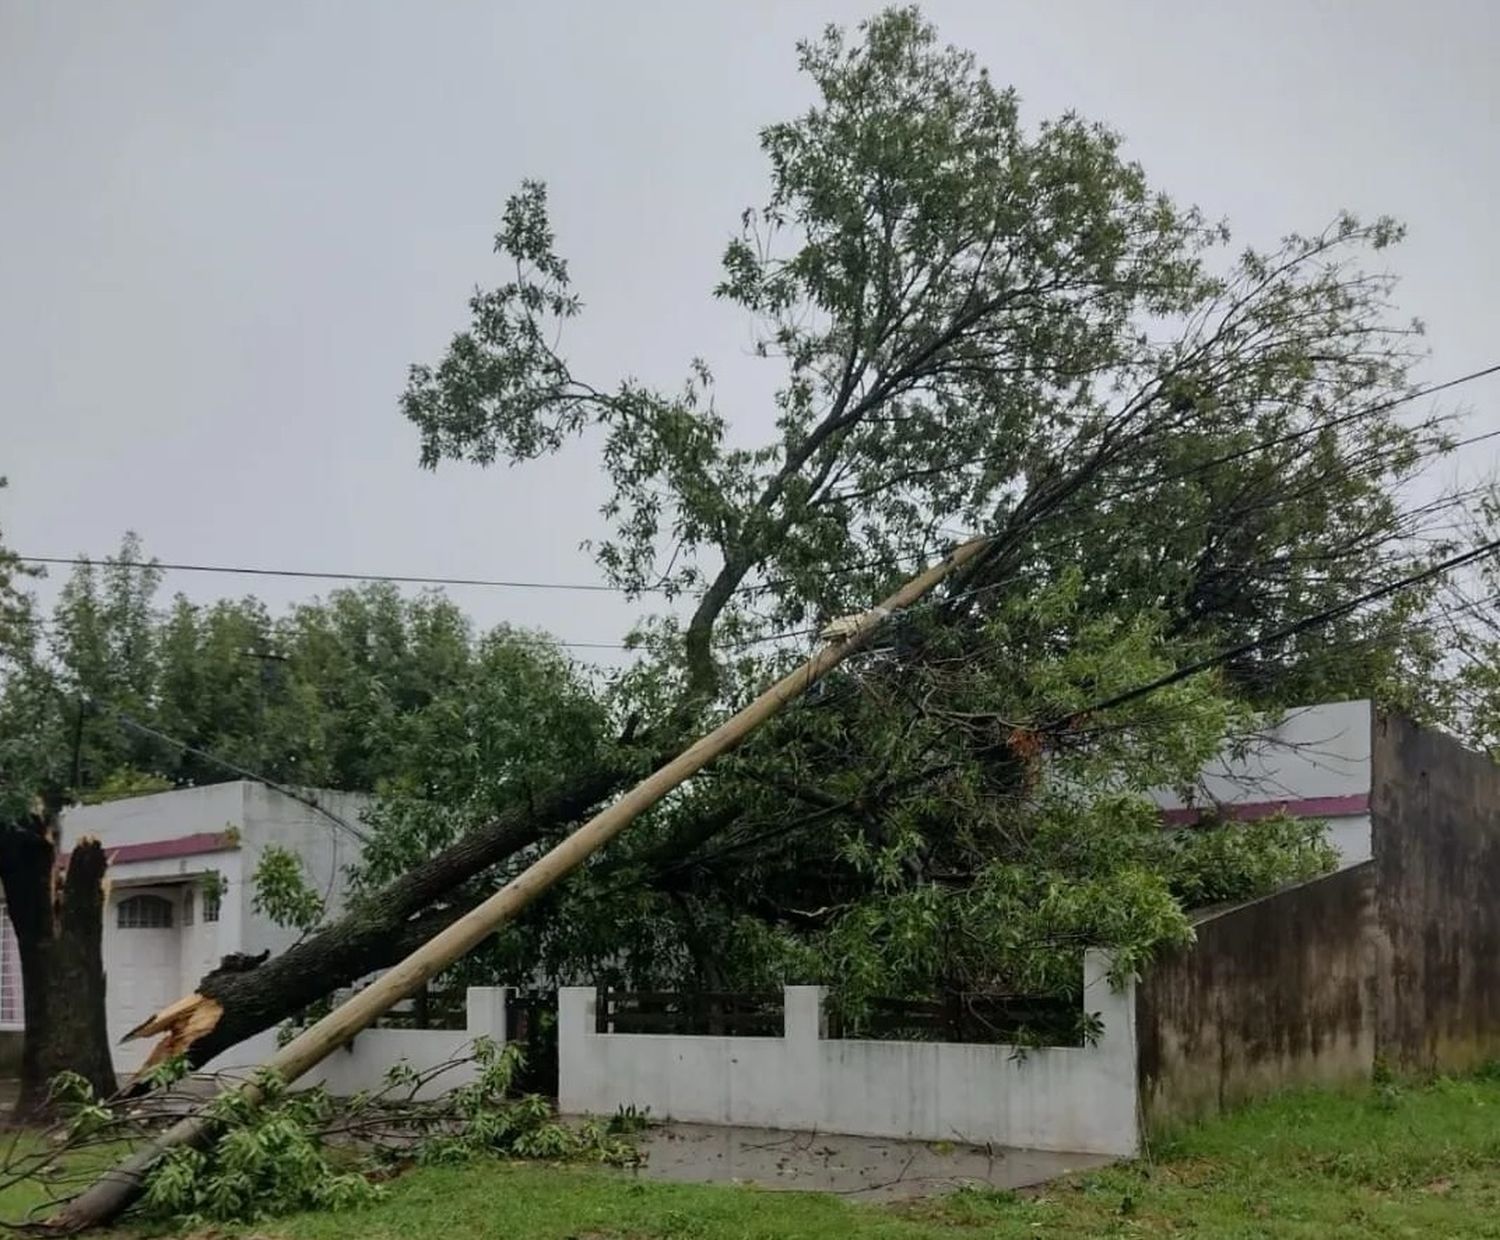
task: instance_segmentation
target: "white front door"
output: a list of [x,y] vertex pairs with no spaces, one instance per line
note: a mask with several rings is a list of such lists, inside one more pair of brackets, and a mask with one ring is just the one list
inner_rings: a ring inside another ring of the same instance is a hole
[[105,931],[104,953],[108,1026],[116,1069],[123,1072],[136,1070],[151,1050],[151,1040],[121,1041],[125,1034],[163,1007],[180,997],[181,913],[179,891],[171,887],[146,889],[123,887],[112,893]]

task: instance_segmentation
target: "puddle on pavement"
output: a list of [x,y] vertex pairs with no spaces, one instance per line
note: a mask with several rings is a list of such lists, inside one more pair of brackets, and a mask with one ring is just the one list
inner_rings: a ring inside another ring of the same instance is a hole
[[648,1158],[638,1173],[646,1178],[674,1181],[752,1184],[767,1189],[828,1192],[866,1201],[896,1200],[947,1192],[966,1184],[983,1184],[998,1188],[1020,1188],[1113,1162],[1108,1156],[813,1133],[666,1122],[642,1134],[642,1148]]

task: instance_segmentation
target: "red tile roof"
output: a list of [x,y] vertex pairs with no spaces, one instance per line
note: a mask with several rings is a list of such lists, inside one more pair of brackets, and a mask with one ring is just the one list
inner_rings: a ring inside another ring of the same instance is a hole
[[[105,848],[108,863],[115,864],[170,859],[232,850],[238,847],[238,833],[225,831],[221,832],[202,832],[180,837],[109,847]],[[59,858],[60,863],[66,863],[66,855]]]

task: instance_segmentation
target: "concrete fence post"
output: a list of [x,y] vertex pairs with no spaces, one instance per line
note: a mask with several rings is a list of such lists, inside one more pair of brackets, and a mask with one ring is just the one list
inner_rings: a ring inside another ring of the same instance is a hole
[[592,987],[561,987],[558,992],[558,1007],[559,1109],[565,1113],[584,1113],[590,1110],[597,1067],[590,1054],[590,1039],[595,1030],[596,989]]
[[826,1032],[824,1013],[825,988],[817,986],[785,986],[784,991],[784,1034],[785,1046],[784,1073],[775,1088],[781,1099],[778,1109],[783,1118],[778,1121],[783,1126],[812,1129],[818,1127],[824,1103],[823,1063],[821,1042]]
[[511,987],[469,987],[466,993],[466,1030],[472,1040],[482,1036],[488,1037],[502,1048],[507,1041],[507,1012]]
[[1132,1060],[1135,1040],[1135,979],[1131,979],[1118,991],[1110,983],[1109,974],[1112,963],[1109,953],[1098,949],[1086,949],[1083,961],[1083,1008],[1085,1012],[1098,1014],[1103,1026],[1100,1037],[1100,1045],[1110,1044],[1117,1051],[1129,1046]]
[[825,990],[822,986],[784,986],[784,1036],[789,1043],[800,1044],[809,1042],[816,1043],[825,1035],[826,1027],[823,1016],[823,1001]]

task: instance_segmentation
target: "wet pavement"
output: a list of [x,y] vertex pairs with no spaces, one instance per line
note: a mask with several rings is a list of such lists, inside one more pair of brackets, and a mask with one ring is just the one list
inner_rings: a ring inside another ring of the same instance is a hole
[[895,1200],[937,1194],[976,1183],[997,1188],[1020,1188],[1112,1162],[1108,1156],[802,1132],[664,1122],[641,1135],[641,1148],[648,1158],[637,1174],[647,1178],[672,1181],[736,1183],[769,1189],[825,1192],[865,1201]]

